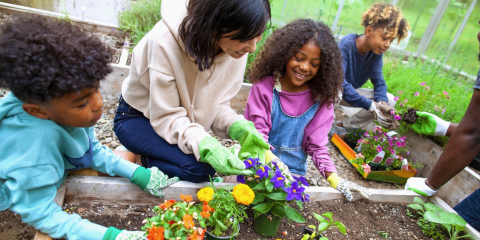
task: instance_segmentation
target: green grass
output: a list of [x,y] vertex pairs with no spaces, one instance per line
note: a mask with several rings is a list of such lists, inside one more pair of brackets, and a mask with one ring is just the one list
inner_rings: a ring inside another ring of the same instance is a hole
[[139,0],[137,1],[130,2],[131,5],[124,11],[119,14],[118,18],[119,24],[119,28],[129,31],[134,46],[148,33],[161,18],[160,11],[161,4],[161,0]]
[[[402,63],[392,58],[386,57],[384,61],[383,73],[388,86],[388,92],[400,97],[400,101],[397,102],[397,106],[406,99],[408,99],[408,103],[412,104],[420,99],[413,94],[424,91],[424,87],[419,84],[424,82],[431,87],[430,94],[438,97],[432,97],[426,101],[419,104],[422,109],[419,110],[435,114],[448,121],[458,122],[462,119],[470,101],[473,93],[473,89],[474,81],[468,80],[457,76],[459,75],[450,71],[444,72],[439,65],[427,62],[411,61],[408,64]],[[446,110],[444,114],[435,110],[435,105],[440,106],[445,105]],[[450,99],[442,98],[444,95],[443,91],[448,92]],[[372,84],[369,82],[363,87],[373,88]],[[399,94],[400,90],[404,93]]]

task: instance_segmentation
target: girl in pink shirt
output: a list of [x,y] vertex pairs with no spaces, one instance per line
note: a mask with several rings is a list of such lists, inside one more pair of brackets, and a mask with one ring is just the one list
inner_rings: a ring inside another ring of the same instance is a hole
[[258,130],[272,147],[272,152],[284,162],[294,175],[305,175],[307,170],[307,156],[311,156],[314,164],[319,171],[329,182],[331,186],[340,190],[349,200],[353,199],[349,189],[358,190],[367,198],[369,193],[366,189],[354,183],[339,178],[326,146],[328,139],[327,135],[332,125],[334,114],[333,104],[337,98],[343,81],[342,58],[341,53],[336,44],[330,30],[325,24],[307,19],[298,19],[277,30],[271,35],[247,74],[247,78],[253,83],[248,100],[245,113],[245,118],[253,122]]

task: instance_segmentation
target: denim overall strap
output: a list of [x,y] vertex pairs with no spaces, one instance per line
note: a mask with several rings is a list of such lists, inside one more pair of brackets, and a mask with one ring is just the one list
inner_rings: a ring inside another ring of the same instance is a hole
[[284,112],[281,106],[280,99],[278,92],[274,89],[273,94],[272,108],[271,112],[272,128],[269,134],[269,144],[274,147],[273,153],[283,161],[289,168],[291,172],[296,174],[305,175],[307,168],[307,155],[303,149],[302,146],[305,128],[315,115],[319,106],[319,100],[300,116],[290,116]]

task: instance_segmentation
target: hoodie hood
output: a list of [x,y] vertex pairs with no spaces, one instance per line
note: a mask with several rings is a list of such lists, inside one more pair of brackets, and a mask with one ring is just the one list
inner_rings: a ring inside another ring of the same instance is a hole
[[163,0],[161,4],[161,13],[162,19],[165,23],[183,50],[185,49],[184,43],[181,40],[179,36],[179,27],[187,14],[187,7],[189,0]]
[[31,116],[25,112],[22,107],[23,106],[23,102],[18,99],[18,98],[14,96],[14,94],[10,92],[10,93],[6,95],[3,99],[0,100],[0,122],[5,118],[10,117],[21,114],[25,114],[29,116]]

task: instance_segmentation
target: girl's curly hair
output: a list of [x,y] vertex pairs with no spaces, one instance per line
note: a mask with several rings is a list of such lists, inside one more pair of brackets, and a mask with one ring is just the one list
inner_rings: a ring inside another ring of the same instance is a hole
[[375,30],[383,27],[384,34],[388,37],[398,38],[398,42],[407,37],[408,31],[410,27],[408,23],[404,18],[402,13],[397,7],[390,4],[386,4],[376,3],[370,9],[363,13],[362,17],[362,21],[361,25],[364,27],[371,26]]
[[0,27],[0,87],[9,88],[17,98],[24,102],[41,103],[50,101],[67,93],[80,91],[86,88],[96,87],[99,81],[113,71],[109,64],[112,50],[101,42],[99,38],[66,21],[40,16],[19,17],[13,18]]
[[324,104],[331,104],[338,98],[338,94],[342,87],[343,79],[342,56],[340,51],[328,26],[321,22],[315,22],[309,19],[299,19],[289,23],[283,27],[274,31],[270,36],[247,72],[247,78],[252,83],[260,82],[265,77],[274,75],[278,73],[282,75],[286,73],[286,67],[287,63],[302,46],[311,41],[315,43],[321,50],[320,58],[321,62],[317,73],[312,79],[307,82],[312,93],[313,100],[318,99]]

